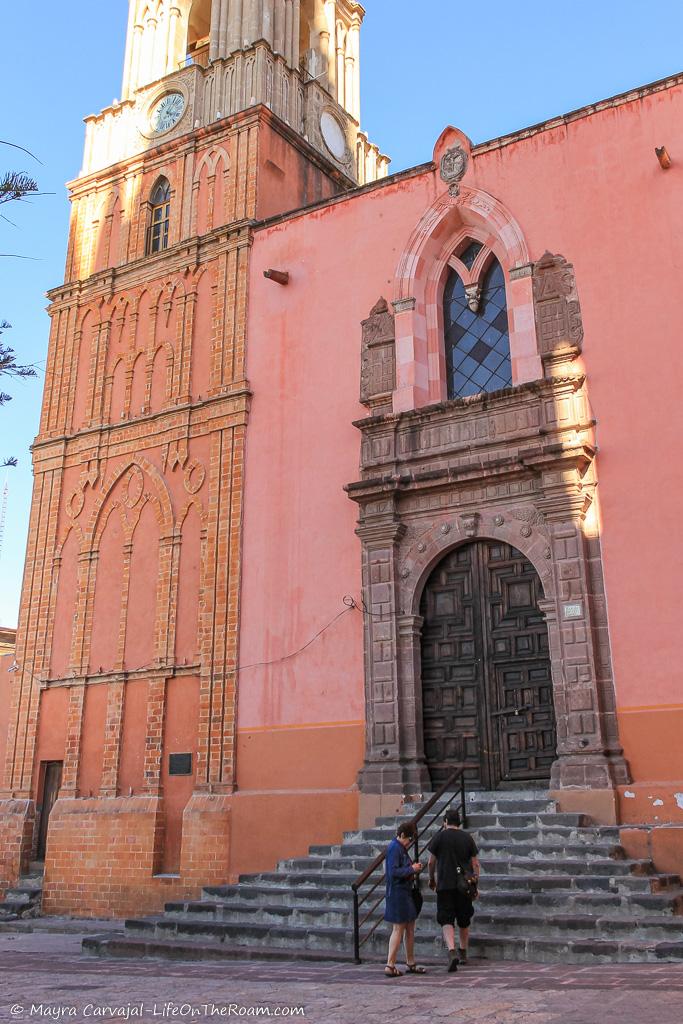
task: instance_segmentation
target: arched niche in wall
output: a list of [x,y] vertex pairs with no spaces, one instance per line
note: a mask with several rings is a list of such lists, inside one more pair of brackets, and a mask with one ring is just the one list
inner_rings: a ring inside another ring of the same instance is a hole
[[90,643],[89,672],[94,673],[115,669],[118,659],[121,618],[124,550],[125,535],[122,515],[118,503],[114,502],[109,510],[104,528],[99,539],[96,572],[93,616]]
[[150,666],[155,655],[155,635],[159,570],[159,525],[153,504],[149,500],[144,503],[133,532],[127,604],[124,656],[125,668],[130,671]]
[[58,571],[57,594],[54,613],[52,641],[50,651],[50,676],[55,679],[65,676],[69,665],[78,576],[78,563],[79,541],[76,528],[72,527],[58,553]]

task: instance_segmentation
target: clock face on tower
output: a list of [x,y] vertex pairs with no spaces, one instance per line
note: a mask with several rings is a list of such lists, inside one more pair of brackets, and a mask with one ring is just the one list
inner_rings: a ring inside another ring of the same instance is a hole
[[185,109],[185,100],[181,92],[168,92],[153,106],[150,116],[150,124],[153,131],[160,132],[169,130],[178,123]]

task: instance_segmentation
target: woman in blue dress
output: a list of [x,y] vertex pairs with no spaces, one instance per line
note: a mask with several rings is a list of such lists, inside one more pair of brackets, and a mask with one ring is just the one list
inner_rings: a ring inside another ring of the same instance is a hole
[[417,912],[412,893],[414,881],[424,866],[419,862],[412,862],[407,852],[409,846],[415,841],[416,835],[415,825],[410,821],[399,825],[396,836],[388,846],[385,861],[386,883],[385,910],[384,919],[393,925],[390,937],[387,962],[384,973],[388,977],[399,977],[403,973],[396,968],[396,959],[403,940],[405,944],[407,969],[409,973],[425,973],[425,969],[416,965],[414,954],[414,935]]

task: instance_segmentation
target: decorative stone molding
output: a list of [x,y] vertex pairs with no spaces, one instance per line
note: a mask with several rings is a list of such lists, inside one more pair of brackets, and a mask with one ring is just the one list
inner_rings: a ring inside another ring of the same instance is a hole
[[[608,790],[628,781],[629,773],[618,738],[599,538],[586,529],[586,515],[595,494],[593,427],[583,375],[568,375],[537,381],[494,395],[436,404],[406,413],[377,416],[355,422],[361,433],[361,477],[346,490],[359,507],[358,533],[363,549],[363,594],[368,613],[365,624],[366,760],[358,782],[365,793],[424,792],[430,784],[423,746],[420,616],[421,593],[433,569],[453,548],[477,538],[494,538],[519,550],[535,567],[545,594],[542,608],[547,620],[557,731],[557,759],[552,770],[551,787]],[[573,617],[567,619],[563,610],[571,603]]]
[[361,375],[360,401],[374,412],[385,412],[391,410],[391,396],[395,387],[396,373],[394,316],[389,312],[387,301],[381,297],[371,311],[370,316],[362,322]]
[[533,279],[534,312],[539,350],[546,374],[554,376],[565,373],[573,360],[580,354],[583,337],[583,327],[573,268],[563,257],[546,252],[534,266]]

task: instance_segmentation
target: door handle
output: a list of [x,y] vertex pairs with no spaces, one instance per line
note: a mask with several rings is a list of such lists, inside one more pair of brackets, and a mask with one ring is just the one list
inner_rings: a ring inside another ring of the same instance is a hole
[[505,708],[496,712],[491,713],[491,717],[500,717],[508,715],[513,715],[518,716],[522,713],[532,709],[531,703],[517,707]]

